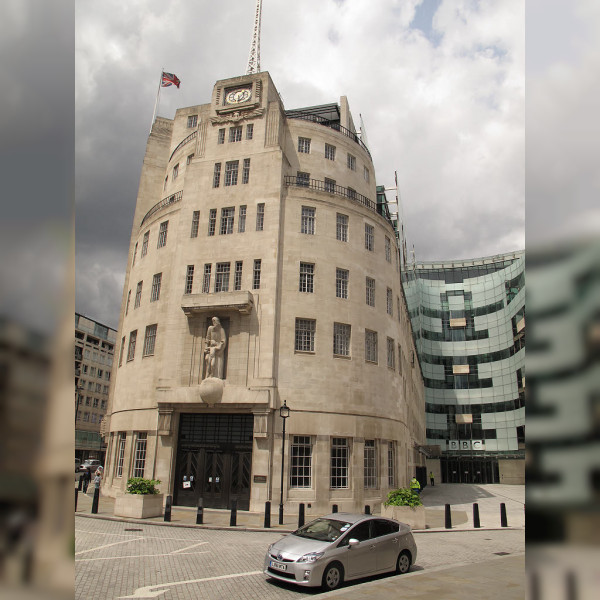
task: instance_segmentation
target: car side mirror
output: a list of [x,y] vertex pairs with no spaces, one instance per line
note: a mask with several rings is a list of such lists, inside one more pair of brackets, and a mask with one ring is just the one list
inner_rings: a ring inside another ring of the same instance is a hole
[[360,541],[354,538],[351,538],[350,540],[349,538],[348,545],[351,547],[359,545]]

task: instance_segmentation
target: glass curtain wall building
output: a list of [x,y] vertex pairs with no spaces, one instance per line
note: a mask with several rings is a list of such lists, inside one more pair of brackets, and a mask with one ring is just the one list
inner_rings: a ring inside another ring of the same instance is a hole
[[431,451],[428,465],[440,482],[469,483],[524,483],[525,423],[525,373],[524,369],[525,337],[524,251],[477,259],[446,262],[422,262],[411,265],[403,272],[403,284],[425,385],[427,445],[439,447],[440,452]]

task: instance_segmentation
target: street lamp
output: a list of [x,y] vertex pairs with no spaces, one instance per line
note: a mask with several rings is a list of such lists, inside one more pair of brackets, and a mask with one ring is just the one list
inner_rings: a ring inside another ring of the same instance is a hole
[[283,523],[283,490],[284,474],[285,452],[285,436],[286,420],[290,415],[290,410],[288,406],[287,408],[286,400],[284,400],[284,404],[280,407],[279,412],[280,416],[283,420],[282,439],[282,452],[281,475],[280,503],[279,506],[279,524],[282,525]]

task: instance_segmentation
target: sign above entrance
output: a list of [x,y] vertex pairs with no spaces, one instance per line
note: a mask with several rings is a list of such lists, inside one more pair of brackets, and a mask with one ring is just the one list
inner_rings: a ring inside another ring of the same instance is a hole
[[460,450],[464,451],[477,450],[481,451],[485,450],[484,444],[483,440],[448,440],[448,450],[452,451],[456,451]]

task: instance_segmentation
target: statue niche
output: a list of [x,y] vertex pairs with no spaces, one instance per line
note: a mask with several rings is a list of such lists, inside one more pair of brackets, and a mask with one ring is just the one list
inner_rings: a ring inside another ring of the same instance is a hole
[[218,317],[214,316],[211,320],[211,324],[208,326],[205,340],[204,351],[204,359],[203,380],[210,378],[225,379],[226,369],[225,371],[226,362],[227,334]]

